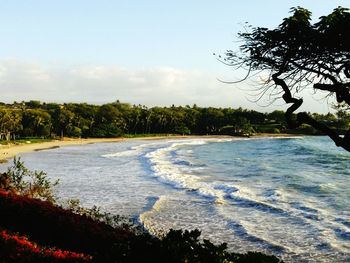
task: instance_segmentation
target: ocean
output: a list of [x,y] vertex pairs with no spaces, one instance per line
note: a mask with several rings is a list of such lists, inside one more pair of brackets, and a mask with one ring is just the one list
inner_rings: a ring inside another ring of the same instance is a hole
[[96,205],[106,211],[131,217],[143,224],[148,231],[155,234],[164,233],[170,229],[201,229],[203,237],[217,243],[226,242],[230,250],[241,252],[252,250],[276,255],[287,262],[350,262],[350,153],[336,147],[328,137],[306,137],[287,138],[201,138],[146,140],[131,140],[115,143],[101,143],[78,146],[72,146],[36,152],[21,154],[21,158],[29,169],[45,171],[52,180],[59,179],[60,183],[55,190],[60,199],[79,199],[82,205],[89,207]]

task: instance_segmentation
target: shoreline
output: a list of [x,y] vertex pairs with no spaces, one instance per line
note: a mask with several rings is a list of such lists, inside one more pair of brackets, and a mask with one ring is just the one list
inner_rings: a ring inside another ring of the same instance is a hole
[[[65,138],[62,140],[55,140],[47,142],[34,143],[24,144],[26,143],[15,145],[16,144],[4,145],[0,145],[0,163],[6,163],[8,159],[12,158],[21,153],[33,152],[58,148],[68,146],[84,145],[89,144],[111,142],[118,142],[134,140],[150,140],[173,139],[196,138],[243,138],[245,137],[222,135],[183,135],[185,136],[177,135],[172,135],[170,136],[159,136],[143,137],[127,138],[123,137],[111,138],[93,138],[81,139]],[[255,134],[249,138],[274,137],[298,137],[306,135],[284,134],[270,134],[263,133],[259,134]]]

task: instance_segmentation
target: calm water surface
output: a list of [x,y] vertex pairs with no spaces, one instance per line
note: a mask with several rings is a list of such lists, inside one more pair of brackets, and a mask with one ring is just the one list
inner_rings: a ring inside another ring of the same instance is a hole
[[305,137],[297,138],[221,139],[138,140],[116,143],[104,143],[67,147],[32,153],[22,154],[22,159],[30,169],[45,170],[51,179],[61,179],[56,193],[62,198],[79,198],[84,206],[98,205],[111,212],[130,216],[140,221],[150,232],[157,233],[173,228],[201,229],[203,236],[217,242],[227,242],[229,247],[237,251],[256,250],[274,254],[282,258],[287,262],[350,262],[350,154],[334,146],[327,137]]

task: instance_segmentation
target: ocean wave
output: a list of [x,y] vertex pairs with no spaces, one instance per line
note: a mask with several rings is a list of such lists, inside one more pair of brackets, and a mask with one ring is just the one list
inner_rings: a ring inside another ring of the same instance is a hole
[[156,145],[159,145],[159,143],[147,143],[145,144],[141,144],[136,146],[132,146],[127,149],[127,150],[115,152],[116,153],[110,153],[101,155],[101,157],[109,158],[120,157],[127,157],[139,155],[143,153],[145,149],[153,147]]
[[334,220],[337,222],[338,222],[347,227],[350,229],[350,220],[349,220],[342,218],[339,217]]
[[[183,166],[194,168],[198,166],[186,160],[172,160],[169,154],[180,147],[188,145],[199,145],[208,143],[208,140],[201,140],[199,141],[190,141],[176,142],[166,147],[161,148],[146,154],[150,164],[150,167],[157,179],[164,183],[171,185],[176,188],[180,188],[195,193],[204,197],[214,199],[214,202],[218,204],[224,204],[228,200],[233,200],[243,206],[250,207],[272,213],[278,213],[283,214],[287,213],[283,209],[275,207],[255,199],[247,197],[247,195],[243,196],[242,190],[232,183],[216,181],[210,182],[206,182],[202,180],[205,176],[199,176],[192,173],[186,173],[187,170],[182,167]],[[225,141],[229,140],[211,140],[211,142]]]
[[268,250],[271,252],[278,254],[282,253],[285,249],[284,247],[275,243],[271,241],[266,240],[258,236],[248,232],[248,231],[243,224],[233,220],[229,219],[227,219],[227,227],[232,230],[234,231],[235,236],[237,236],[247,241],[255,243],[259,243],[261,248]]
[[159,231],[160,231],[159,227],[156,222],[154,222],[148,218],[151,218],[154,213],[159,213],[164,206],[166,205],[167,201],[168,201],[167,196],[163,195],[164,196],[156,197],[151,197],[147,200],[149,201],[144,210],[139,216],[138,221],[152,234],[157,235],[155,234],[160,234]]
[[206,166],[203,164],[195,164],[185,160],[172,160],[170,154],[171,152],[184,146],[193,145],[203,145],[212,142],[225,142],[232,141],[232,139],[205,139],[207,140],[175,141],[167,146],[148,153],[145,156],[148,160],[150,164],[150,168],[155,176],[161,181],[177,188],[185,189],[189,191],[198,193],[198,194],[208,198],[213,198],[218,203],[223,203],[227,194],[228,189],[235,189],[228,185],[220,185],[218,182],[210,183],[202,181],[203,176],[198,176],[191,173],[182,166],[189,167],[193,169],[200,169]]
[[241,207],[251,208],[252,209],[274,214],[278,214],[282,216],[290,216],[289,212],[283,209],[259,200],[250,198],[241,193],[241,191],[237,191],[227,196],[228,197],[232,200],[235,201],[235,205],[237,205]]
[[189,166],[192,167],[190,166],[194,166],[194,164],[188,161],[182,160],[177,160],[173,163],[177,165]]
[[337,228],[332,230],[334,231],[334,232],[336,236],[344,240],[349,241],[350,241],[350,231],[346,231],[345,229]]
[[192,170],[205,167],[206,165],[199,165],[190,161],[177,158],[172,158],[171,154],[183,146],[194,145],[202,145],[211,142],[223,142],[234,141],[231,139],[206,139],[208,140],[175,141],[166,146],[150,152],[145,155],[150,165],[150,169],[155,177],[160,181],[176,188],[180,188],[197,194],[207,198],[213,198],[215,203],[225,204],[227,200],[235,201],[237,205],[253,208],[262,211],[277,214],[275,213],[286,215],[289,213],[283,209],[264,201],[276,201],[278,198],[278,193],[275,192],[264,198],[258,197],[252,193],[249,194],[247,189],[243,190],[239,187],[229,182],[215,181],[207,182],[202,180],[207,176],[202,173],[199,175],[193,174]]
[[131,150],[130,150],[119,152],[107,154],[102,155],[102,157],[109,158],[120,157],[124,157],[133,156],[139,154],[139,151],[133,149]]

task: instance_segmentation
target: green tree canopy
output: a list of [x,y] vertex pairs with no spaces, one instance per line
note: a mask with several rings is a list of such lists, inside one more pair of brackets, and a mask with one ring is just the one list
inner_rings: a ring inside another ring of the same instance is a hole
[[310,11],[301,7],[291,8],[292,15],[284,19],[282,23],[275,29],[271,29],[259,27],[251,28],[248,32],[240,33],[239,37],[243,40],[239,53],[230,50],[225,53],[224,62],[234,67],[245,68],[248,72],[247,77],[254,73],[261,71],[267,72],[269,77],[262,91],[281,96],[286,103],[291,105],[286,112],[287,125],[291,128],[295,128],[307,124],[326,134],[339,146],[350,151],[350,130],[343,136],[339,136],[336,131],[323,123],[316,120],[304,112],[293,114],[303,103],[303,99],[298,97],[300,91],[305,88],[310,88],[327,92],[327,96],[335,95],[338,104],[350,105],[350,14],[348,9],[341,7],[336,8],[331,14],[319,18],[318,22],[312,24]]

